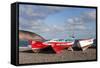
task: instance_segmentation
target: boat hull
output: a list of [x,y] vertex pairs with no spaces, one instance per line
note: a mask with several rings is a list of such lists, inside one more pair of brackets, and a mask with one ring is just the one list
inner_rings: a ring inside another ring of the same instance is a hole
[[80,39],[79,44],[83,51],[90,47],[91,47],[91,46],[93,43],[93,39],[84,39],[86,40],[81,40]]
[[60,53],[63,49],[71,47],[74,43],[75,42],[50,42],[46,43],[37,41],[31,41],[31,47],[34,52],[38,52],[42,49],[47,48],[45,47],[51,46],[53,50],[57,53]]

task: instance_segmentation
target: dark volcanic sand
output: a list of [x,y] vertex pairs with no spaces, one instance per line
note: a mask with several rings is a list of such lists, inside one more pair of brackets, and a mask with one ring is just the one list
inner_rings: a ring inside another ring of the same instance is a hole
[[20,49],[19,50],[19,64],[35,63],[52,62],[67,61],[82,60],[95,60],[96,58],[96,49],[92,48],[90,48],[83,52],[81,51],[72,51],[74,52],[70,51],[66,50],[67,49],[63,50],[60,54],[57,54],[52,52],[46,51],[48,52],[34,53],[30,50],[29,49],[25,50],[26,49],[22,48]]

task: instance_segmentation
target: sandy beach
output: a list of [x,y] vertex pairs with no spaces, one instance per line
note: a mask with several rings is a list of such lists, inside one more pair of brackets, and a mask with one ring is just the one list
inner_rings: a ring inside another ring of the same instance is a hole
[[62,50],[63,51],[59,54],[54,53],[52,49],[47,49],[49,50],[45,49],[43,50],[39,53],[33,53],[31,49],[27,48],[20,48],[19,51],[19,64],[23,64],[34,63],[38,63],[53,62],[57,62],[66,61],[70,61],[85,60],[95,60],[96,58],[96,49],[94,48],[90,48],[83,52],[81,51],[72,51],[74,52],[70,51],[66,50],[68,49]]

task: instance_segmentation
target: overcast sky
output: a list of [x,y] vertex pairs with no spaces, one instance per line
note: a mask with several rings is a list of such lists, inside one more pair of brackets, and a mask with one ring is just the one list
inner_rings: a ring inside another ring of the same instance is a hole
[[82,8],[68,7],[64,7],[48,6],[32,5],[26,5],[20,4],[19,9],[19,28],[20,30],[24,30],[34,32],[42,36],[47,39],[51,39],[56,38],[61,39],[65,39],[69,37],[73,34],[74,34],[75,38],[79,39],[80,38],[95,38],[96,22],[96,10],[93,8]]

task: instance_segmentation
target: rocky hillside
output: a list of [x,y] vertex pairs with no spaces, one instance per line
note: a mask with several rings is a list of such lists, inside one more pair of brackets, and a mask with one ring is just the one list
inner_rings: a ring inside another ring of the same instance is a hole
[[35,33],[27,31],[21,30],[19,30],[19,40],[28,40],[41,41],[45,41],[45,39],[41,36]]

